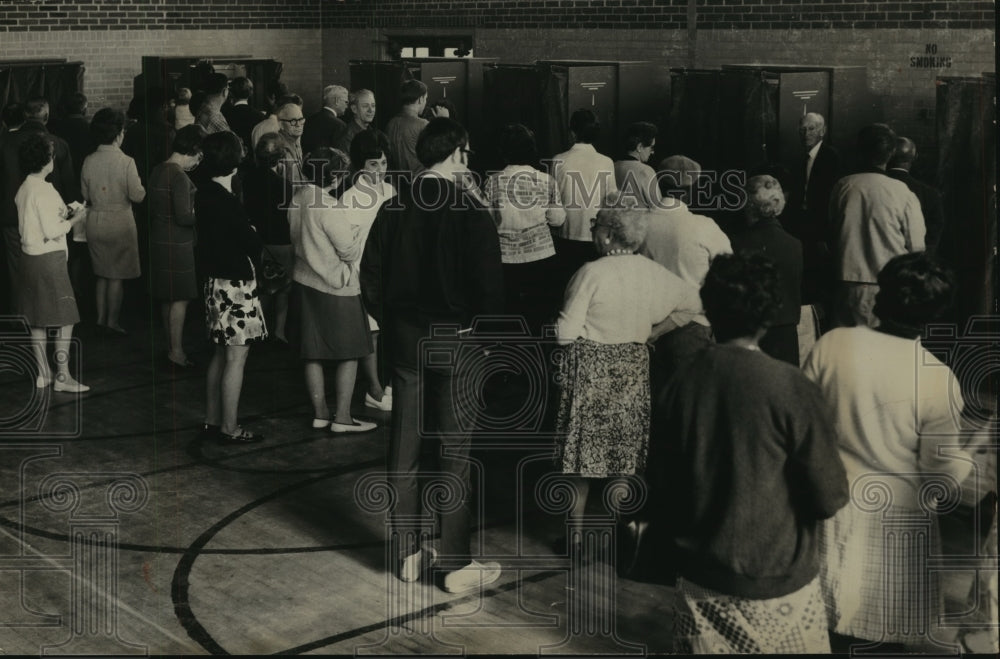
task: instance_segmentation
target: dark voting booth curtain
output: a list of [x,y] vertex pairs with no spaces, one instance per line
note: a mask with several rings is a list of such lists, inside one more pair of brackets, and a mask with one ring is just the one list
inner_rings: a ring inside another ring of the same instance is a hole
[[133,80],[133,92],[135,96],[143,96],[148,89],[156,87],[161,89],[169,96],[173,96],[179,88],[185,87],[194,91],[203,88],[205,79],[214,72],[224,73],[230,78],[242,76],[247,77],[255,86],[250,101],[255,108],[265,108],[267,91],[273,81],[280,79],[283,68],[282,62],[270,59],[261,59],[191,56],[170,57],[144,56],[142,60],[142,73]]
[[35,96],[43,96],[48,99],[51,111],[55,114],[61,108],[63,99],[71,94],[83,91],[85,69],[82,62],[49,61],[39,62],[17,62],[7,63],[0,61],[0,109],[13,102],[23,102]]
[[938,186],[944,197],[946,224],[938,254],[955,269],[959,279],[961,307],[959,311],[961,321],[975,314],[992,313],[997,289],[996,256],[994,252],[997,243],[996,198],[994,187],[996,180],[996,144],[995,111],[996,80],[994,75],[986,74],[973,78],[938,78],[937,85]]
[[753,169],[775,158],[773,151],[777,143],[777,113],[776,88],[760,75],[750,71],[726,70],[674,70],[671,76],[671,107],[668,133],[663,140],[665,148],[656,150],[664,155],[683,154],[697,161],[704,170]]

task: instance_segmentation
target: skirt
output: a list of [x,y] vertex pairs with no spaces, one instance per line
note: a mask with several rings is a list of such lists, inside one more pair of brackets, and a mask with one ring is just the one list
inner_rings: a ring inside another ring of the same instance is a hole
[[358,359],[372,353],[373,345],[370,331],[360,295],[342,296],[329,294],[293,281],[289,310],[289,336],[296,345],[301,359],[309,361],[341,361]]
[[210,340],[214,343],[225,346],[241,346],[263,341],[268,335],[258,295],[256,280],[236,280],[209,278],[206,282],[204,288],[206,311],[206,321]]
[[178,243],[163,243],[157,242],[152,245],[151,263],[152,279],[152,292],[155,299],[169,302],[195,299],[199,296],[195,266],[194,242]]
[[66,253],[60,250],[39,255],[21,254],[19,260],[19,312],[25,316],[30,326],[35,328],[58,327],[76,324],[80,320],[74,293],[68,274]]
[[87,243],[95,276],[108,279],[136,279],[141,275],[138,245],[138,236],[136,224],[130,208],[121,210],[98,211],[92,210],[87,214],[86,225]]
[[584,339],[578,339],[567,348],[559,365],[560,390],[556,421],[556,432],[562,443],[556,461],[564,473],[599,478],[615,475],[631,475],[644,470],[648,450],[650,419],[649,353],[646,344],[602,344]]
[[677,583],[675,594],[674,653],[686,654],[827,654],[831,652],[824,608],[818,578],[791,594],[771,599],[757,600],[724,594],[699,586],[682,578]]
[[[832,632],[866,640],[900,644],[913,649],[933,649],[930,637],[945,642],[954,637],[954,630],[940,629],[938,622],[945,609],[939,585],[939,571],[928,567],[928,558],[942,556],[938,518],[933,515],[924,517],[921,512],[898,507],[876,513],[862,511],[852,500],[833,517],[824,521],[819,528],[820,558],[820,580]],[[907,514],[912,522],[886,524],[888,518],[904,519]]]

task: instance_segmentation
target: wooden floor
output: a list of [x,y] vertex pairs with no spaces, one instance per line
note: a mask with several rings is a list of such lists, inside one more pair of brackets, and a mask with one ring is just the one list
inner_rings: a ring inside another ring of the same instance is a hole
[[[280,343],[252,348],[240,411],[244,425],[267,436],[263,443],[238,448],[199,440],[207,347],[200,339],[201,309],[192,304],[188,341],[197,368],[172,369],[164,357],[161,332],[150,331],[151,316],[127,316],[128,338],[101,337],[87,323],[78,326],[80,374],[93,391],[81,397],[35,391],[23,339],[9,332],[0,355],[0,612],[0,654],[131,654],[509,654],[626,655],[667,653],[671,647],[672,588],[618,580],[603,559],[575,560],[549,547],[564,532],[558,492],[538,490],[550,465],[551,443],[523,438],[492,443],[475,450],[481,528],[473,539],[485,557],[505,564],[501,581],[467,596],[450,595],[431,584],[403,584],[386,572],[384,503],[370,487],[383,468],[388,415],[356,405],[355,413],[379,422],[378,431],[353,437],[312,429],[299,361]],[[596,533],[607,527],[605,520],[594,518]]]

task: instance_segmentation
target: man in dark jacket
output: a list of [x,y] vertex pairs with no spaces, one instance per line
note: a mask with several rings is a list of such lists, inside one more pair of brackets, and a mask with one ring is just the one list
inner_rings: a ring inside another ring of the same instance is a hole
[[318,147],[335,147],[341,135],[346,129],[346,125],[341,117],[348,107],[348,90],[344,87],[337,85],[330,85],[323,89],[323,108],[306,119],[301,142],[304,154],[308,154]]
[[49,117],[49,104],[45,98],[38,97],[28,100],[24,105],[25,121],[21,128],[7,134],[0,149],[0,223],[6,247],[7,263],[11,285],[10,308],[16,312],[16,294],[18,286],[18,270],[21,248],[15,197],[23,179],[20,169],[18,153],[21,145],[32,135],[40,133],[49,137],[54,147],[54,169],[48,178],[66,203],[80,201],[79,180],[75,175],[70,149],[65,140],[49,133],[46,128]]
[[251,135],[253,128],[267,117],[266,113],[253,108],[249,102],[254,90],[253,82],[245,77],[236,77],[229,84],[229,103],[222,106],[222,113],[229,125],[231,130],[243,141],[245,152],[250,153],[253,148],[251,140]]
[[934,253],[940,241],[945,225],[943,202],[941,193],[936,189],[912,176],[910,170],[917,157],[917,150],[914,142],[907,137],[897,137],[896,150],[887,167],[886,174],[890,177],[903,182],[918,198],[924,218],[926,230],[925,245],[927,253]]
[[[400,539],[398,577],[405,582],[419,580],[422,568],[433,561],[434,550],[421,547],[414,533],[401,526],[421,513],[418,480],[422,440],[440,439],[441,451],[438,467],[448,486],[461,500],[458,506],[446,505],[440,513],[441,548],[447,563],[443,586],[448,592],[465,592],[497,580],[500,575],[500,564],[471,560],[471,516],[467,498],[470,487],[470,429],[463,420],[472,405],[470,390],[473,386],[469,365],[477,361],[465,352],[478,349],[475,337],[469,335],[475,316],[502,313],[504,302],[499,238],[490,214],[465,187],[468,170],[468,135],[463,127],[449,118],[433,119],[417,139],[417,156],[427,170],[417,178],[402,203],[383,206],[369,235],[362,261],[361,286],[366,307],[381,327],[392,358],[394,398],[388,462],[389,479],[397,494],[393,523]],[[449,365],[439,359],[449,354],[454,358]]]

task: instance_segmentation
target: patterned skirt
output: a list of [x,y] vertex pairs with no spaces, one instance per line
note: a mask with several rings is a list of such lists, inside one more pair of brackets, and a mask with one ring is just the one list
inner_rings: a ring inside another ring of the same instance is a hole
[[763,600],[755,600],[725,594],[699,586],[682,578],[677,583],[675,594],[674,653],[686,654],[830,654],[830,649],[826,618],[818,577],[797,591],[781,597]]
[[649,355],[646,344],[602,344],[578,338],[572,345],[566,347],[559,369],[560,394],[557,411],[556,432],[562,443],[557,462],[564,473],[599,478],[615,475],[631,475],[644,470],[648,448],[650,413]]
[[205,284],[206,321],[210,340],[219,345],[228,345],[240,346],[262,341],[268,336],[258,294],[256,279],[244,280],[236,280],[209,278]]
[[897,507],[880,514],[863,511],[852,501],[819,527],[820,559],[820,577],[823,594],[832,630],[839,634],[867,640],[901,644],[914,649],[935,649],[932,639],[947,643],[955,637],[954,630],[940,628],[938,621],[945,610],[939,584],[939,571],[927,567],[929,558],[941,555],[940,531],[936,516],[924,516],[920,512]]

